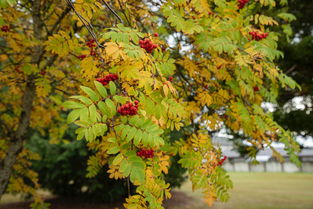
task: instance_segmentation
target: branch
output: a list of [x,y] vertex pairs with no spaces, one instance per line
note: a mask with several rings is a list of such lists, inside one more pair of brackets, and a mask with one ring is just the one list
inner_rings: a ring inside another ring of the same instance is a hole
[[124,24],[123,20],[121,18],[110,6],[105,0],[102,0],[102,1],[105,5],[111,12],[112,14],[113,12],[113,15],[117,17],[122,24]]
[[298,64],[295,64],[284,73],[287,75],[296,69],[297,65]]
[[75,7],[71,1],[72,0],[66,0],[66,1],[70,7],[74,11],[78,18],[79,18],[86,28],[91,36],[92,36],[99,48],[104,48],[104,46],[99,43],[95,33],[93,31],[93,26],[82,16],[81,16],[75,8]]
[[66,8],[63,12],[59,17],[57,21],[56,21],[52,27],[52,28],[49,32],[48,30],[48,35],[52,35],[55,30],[60,23],[66,15],[67,15],[71,8],[70,7],[66,7]]

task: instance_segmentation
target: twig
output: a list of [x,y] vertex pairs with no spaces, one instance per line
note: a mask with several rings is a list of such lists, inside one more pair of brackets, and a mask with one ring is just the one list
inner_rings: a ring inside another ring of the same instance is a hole
[[284,73],[287,75],[296,69],[297,65],[298,64],[295,64]]
[[124,16],[126,20],[130,27],[131,25],[131,23],[127,16],[125,12],[125,10],[123,10],[122,3],[121,4],[120,0],[118,0],[119,5]]
[[75,8],[75,7],[71,1],[72,0],[66,0],[66,1],[68,4],[73,10],[77,16],[79,18],[86,28],[91,36],[92,36],[99,48],[104,48],[104,46],[99,43],[96,35],[93,31],[93,27],[92,27],[91,23],[88,22],[84,17],[79,14]]
[[113,12],[113,15],[117,17],[122,24],[124,24],[123,20],[121,18],[110,6],[105,0],[102,0],[102,1],[105,5],[111,12],[112,14]]
[[49,31],[48,32],[49,36],[50,34],[51,36],[59,24],[67,14],[70,10],[70,7],[66,7],[66,8],[63,12],[59,17],[57,21],[56,21],[52,27],[53,28]]
[[69,96],[70,94],[67,92],[63,90],[56,87],[54,89],[63,93],[64,93],[64,94]]
[[129,197],[131,196],[130,187],[130,177],[128,177],[127,180],[128,193]]

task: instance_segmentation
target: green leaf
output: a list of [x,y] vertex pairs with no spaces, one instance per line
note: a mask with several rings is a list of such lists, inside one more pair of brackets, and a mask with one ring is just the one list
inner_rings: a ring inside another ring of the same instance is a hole
[[65,102],[64,102],[62,106],[69,109],[74,109],[83,108],[86,106],[82,104],[77,102],[71,101],[67,101]]
[[131,127],[127,135],[126,140],[127,142],[131,141],[134,137],[137,131],[137,129],[133,127]]
[[109,109],[111,114],[110,115],[112,118],[116,113],[116,107],[112,100],[108,98],[105,100],[105,102],[106,104]]
[[193,176],[191,178],[193,184],[193,188],[196,189],[201,189],[206,187],[208,177],[200,172],[198,172]]
[[81,128],[83,127],[76,129],[75,133],[77,134],[77,140],[81,140],[84,136],[85,132],[85,128]]
[[72,111],[71,111],[68,116],[67,119],[67,123],[71,123],[73,122],[78,118],[79,118],[81,111],[81,109],[77,109]]
[[130,162],[129,164],[128,160],[124,159],[125,160],[122,160],[119,170],[124,176],[129,176],[129,175],[131,171],[131,167],[132,169]]
[[81,95],[77,96],[72,96],[69,98],[77,99],[86,104],[87,105],[93,104],[92,103],[92,101],[88,98],[84,96],[79,96]]
[[143,134],[141,130],[138,129],[135,135],[134,141],[134,145],[137,145],[135,146],[139,145],[140,141],[141,142]]
[[111,95],[115,95],[116,93],[116,86],[114,82],[112,81],[110,81],[109,84],[110,93]]
[[118,103],[124,104],[125,103],[128,101],[128,98],[126,97],[115,95],[113,96],[113,100],[117,102]]
[[89,113],[90,117],[89,117],[91,122],[93,122],[93,123],[97,121],[97,110],[95,105],[93,104],[89,106]]
[[145,164],[141,158],[135,155],[134,155],[128,158],[131,165],[132,170],[131,168],[130,178],[131,182],[135,183],[137,180],[139,183],[143,183],[145,178]]
[[117,165],[120,164],[123,159],[124,159],[123,154],[121,154],[121,153],[117,155],[114,159],[112,163],[113,165]]
[[86,129],[85,130],[85,137],[88,142],[90,142],[94,140],[94,136],[93,133],[92,128],[88,128]]
[[145,173],[144,168],[145,170],[144,164],[139,162],[135,162],[132,164],[132,168],[130,176],[130,181],[134,183],[137,181],[140,183],[143,183],[145,179]]
[[117,143],[117,139],[113,137],[109,138],[108,137],[107,141],[113,143]]
[[97,136],[102,136],[106,133],[107,129],[108,129],[106,124],[100,123],[99,123],[94,126],[96,129]]
[[94,81],[94,83],[99,93],[102,97],[102,98],[106,98],[107,96],[107,91],[105,87],[99,82],[98,81]]
[[105,103],[101,101],[97,103],[97,105],[101,112],[105,115],[109,116],[110,114],[109,110]]
[[124,139],[130,130],[131,128],[131,127],[127,125],[123,127],[125,128],[123,129],[122,130],[121,138]]
[[119,152],[120,150],[120,148],[116,146],[111,148],[106,152],[109,154],[115,154]]
[[286,21],[290,22],[297,19],[293,14],[289,13],[279,13],[277,16],[282,19]]
[[91,89],[91,88],[83,86],[80,86],[80,87],[91,99],[91,100],[95,102],[99,100],[100,99],[98,94]]

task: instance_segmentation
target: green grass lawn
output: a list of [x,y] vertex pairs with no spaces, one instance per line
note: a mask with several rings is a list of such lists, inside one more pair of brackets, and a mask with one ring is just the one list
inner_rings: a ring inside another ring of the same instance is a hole
[[[297,173],[229,173],[234,183],[234,188],[231,192],[231,199],[226,203],[217,203],[211,208],[216,209],[313,209],[313,174]],[[190,196],[194,198],[195,205],[185,208],[201,209],[208,208],[201,203],[201,193],[199,192],[192,193],[190,183],[187,183],[180,189]]]
[[[230,173],[232,179],[234,183],[234,188],[231,192],[231,198],[229,202],[225,203],[221,203],[217,202],[211,209],[313,209],[313,174],[297,173]],[[185,183],[182,188],[173,192],[173,198],[166,202],[166,209],[209,209],[202,200],[202,196],[200,191],[192,193],[190,183]],[[117,207],[108,205],[110,204],[89,205],[75,205],[75,202],[55,203],[51,204],[51,209],[84,209],[88,208],[99,209],[112,209]],[[15,202],[20,200],[18,197],[10,195],[5,195],[2,200],[2,206],[0,203],[0,209],[24,209],[29,207],[22,205],[13,206],[4,204],[10,202]]]

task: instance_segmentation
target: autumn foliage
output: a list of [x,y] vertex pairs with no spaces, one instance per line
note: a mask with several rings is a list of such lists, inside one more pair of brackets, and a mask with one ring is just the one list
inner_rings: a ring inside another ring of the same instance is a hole
[[[131,0],[107,1],[47,1],[33,0],[15,4],[11,0],[2,6],[0,20],[1,52],[0,123],[1,127],[0,150],[1,167],[0,171],[1,193],[21,191],[35,195],[39,187],[36,174],[30,170],[24,162],[37,157],[22,146],[32,128],[50,136],[51,143],[59,143],[69,123],[77,124],[77,140],[86,140],[88,148],[94,151],[88,162],[88,178],[94,177],[104,166],[108,166],[110,177],[116,179],[126,179],[136,187],[136,192],[129,195],[124,204],[126,208],[162,208],[163,200],[171,197],[169,184],[163,178],[168,171],[172,157],[179,157],[180,166],[187,169],[194,190],[201,189],[206,202],[211,206],[216,200],[225,201],[229,198],[228,190],[233,187],[230,178],[221,166],[226,159],[217,145],[212,143],[212,134],[224,128],[243,135],[251,145],[249,154],[252,159],[258,149],[267,146],[274,150],[275,157],[282,159],[272,146],[273,142],[283,142],[292,161],[298,162],[296,153],[300,150],[291,133],[278,125],[262,107],[263,102],[275,103],[279,87],[294,88],[298,85],[275,65],[275,60],[283,55],[277,49],[278,34],[271,31],[271,27],[282,23],[288,26],[288,13],[283,13],[272,17],[259,13],[277,5],[274,0],[264,1],[188,0],[157,2]],[[182,137],[174,140],[170,136],[173,131],[179,132]],[[25,177],[33,180],[33,187],[26,185]],[[34,205],[43,207],[39,196]],[[4,170],[9,172],[9,179],[6,174]],[[66,113],[67,121],[63,120]],[[281,1],[282,7],[286,1]]]

